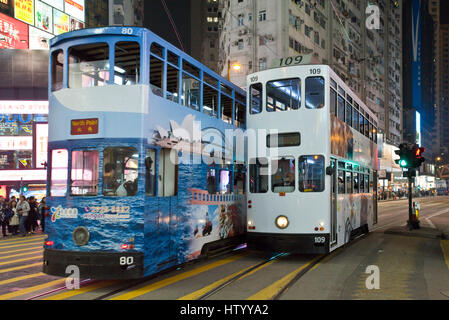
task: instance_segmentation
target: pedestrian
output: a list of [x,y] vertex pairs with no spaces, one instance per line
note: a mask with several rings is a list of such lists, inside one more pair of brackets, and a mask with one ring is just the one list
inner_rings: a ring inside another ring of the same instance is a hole
[[14,199],[13,201],[10,201],[10,209],[12,213],[11,216],[9,223],[9,224],[11,228],[11,233],[12,235],[16,235],[18,234],[19,224],[19,216],[16,209],[17,203]]
[[22,236],[26,236],[27,234],[26,226],[27,224],[28,216],[30,209],[30,207],[24,195],[20,195],[19,201],[16,206],[18,215],[19,215],[19,226],[20,232]]
[[8,224],[6,202],[4,198],[2,197],[0,197],[0,222],[2,230],[2,234],[4,238],[5,237],[7,236],[7,226]]
[[45,231],[45,219],[47,212],[48,208],[46,205],[46,197],[43,197],[38,207],[40,223],[43,234]]
[[38,207],[35,199],[34,196],[30,196],[29,199],[29,203],[30,209],[28,219],[29,223],[28,221],[29,226],[28,229],[32,234],[34,234],[38,227],[38,222],[37,224],[38,218]]

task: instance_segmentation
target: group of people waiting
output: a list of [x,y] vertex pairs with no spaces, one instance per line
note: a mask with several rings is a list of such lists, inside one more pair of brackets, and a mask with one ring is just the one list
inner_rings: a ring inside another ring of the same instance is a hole
[[0,196],[0,221],[3,237],[10,235],[18,235],[19,233],[23,236],[34,234],[39,228],[39,220],[42,232],[45,232],[45,217],[47,214],[48,207],[46,206],[45,197],[38,204],[34,196],[27,198],[21,194],[18,200],[15,196],[6,199]]

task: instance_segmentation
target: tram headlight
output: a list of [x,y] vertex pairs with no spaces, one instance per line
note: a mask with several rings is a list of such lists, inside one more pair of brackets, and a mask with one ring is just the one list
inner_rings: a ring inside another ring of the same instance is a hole
[[289,224],[289,221],[287,217],[282,215],[280,216],[278,216],[275,221],[277,227],[281,229],[285,229]]
[[86,228],[82,226],[78,226],[73,232],[72,237],[76,245],[81,246],[85,245],[88,243],[90,236],[89,232],[88,232],[87,228]]

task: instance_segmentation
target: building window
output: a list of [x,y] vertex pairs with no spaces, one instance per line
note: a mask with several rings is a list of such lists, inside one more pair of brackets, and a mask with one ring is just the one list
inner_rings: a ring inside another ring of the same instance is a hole
[[266,19],[266,10],[261,10],[263,11],[259,11],[259,21],[265,21]]
[[238,26],[243,26],[244,22],[244,16],[243,14],[239,14],[238,17]]
[[260,58],[259,61],[259,71],[265,70],[267,67],[267,59],[265,58]]
[[241,50],[245,47],[244,46],[243,39],[239,39],[238,42],[238,49]]

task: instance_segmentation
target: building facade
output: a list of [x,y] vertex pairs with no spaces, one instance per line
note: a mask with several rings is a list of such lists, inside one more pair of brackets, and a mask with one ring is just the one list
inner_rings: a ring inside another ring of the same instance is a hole
[[[378,126],[380,135],[385,142],[398,145],[402,142],[402,84],[401,80],[402,66],[402,1],[330,0],[281,0],[277,1],[259,0],[222,0],[219,5],[220,17],[219,27],[220,31],[218,68],[222,76],[229,76],[232,82],[245,88],[246,74],[270,68],[273,62],[280,58],[302,54],[309,54],[321,63],[330,65],[339,75],[379,118]],[[237,71],[231,67],[237,63],[242,67]]]

